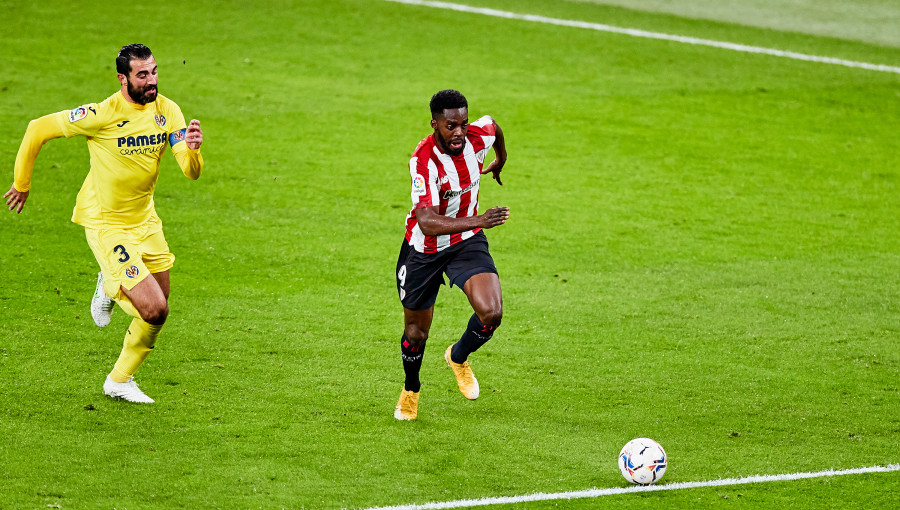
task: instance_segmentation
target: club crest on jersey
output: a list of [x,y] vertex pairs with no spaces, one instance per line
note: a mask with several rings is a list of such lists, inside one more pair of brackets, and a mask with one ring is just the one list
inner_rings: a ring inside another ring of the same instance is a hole
[[161,114],[157,114],[156,116],[155,114],[155,120],[158,126],[162,128],[166,125],[166,118],[165,116]]
[[482,150],[476,153],[475,156],[477,160],[480,164],[484,162],[487,151],[487,149],[482,149]]
[[426,190],[425,179],[421,175],[417,175],[413,178],[412,185],[412,194],[415,196],[421,196],[426,194]]
[[126,269],[125,271],[125,275],[129,278],[133,279],[139,275],[139,269],[134,265],[130,266],[132,267]]
[[76,122],[84,118],[87,114],[87,108],[83,106],[70,110],[69,117],[69,121],[72,123]]

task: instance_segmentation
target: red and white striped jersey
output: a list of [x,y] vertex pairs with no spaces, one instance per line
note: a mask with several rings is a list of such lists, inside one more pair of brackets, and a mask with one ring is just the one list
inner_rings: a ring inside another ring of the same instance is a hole
[[409,169],[411,177],[411,196],[413,207],[406,218],[406,239],[415,250],[422,253],[436,253],[471,237],[481,230],[480,228],[454,234],[431,236],[424,235],[418,225],[415,210],[419,208],[439,206],[439,214],[450,217],[469,217],[477,215],[480,179],[485,157],[496,139],[493,119],[489,116],[483,116],[475,122],[469,124],[463,153],[454,157],[441,152],[432,133],[419,143],[409,162]]

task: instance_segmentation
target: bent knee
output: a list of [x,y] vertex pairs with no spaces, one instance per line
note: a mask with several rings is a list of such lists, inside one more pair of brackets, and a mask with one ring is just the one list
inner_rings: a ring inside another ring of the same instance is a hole
[[147,323],[155,325],[161,325],[165,323],[169,312],[167,302],[163,302],[147,307],[143,310],[139,310],[142,318]]
[[502,321],[502,309],[499,308],[495,309],[491,309],[479,316],[479,320],[485,325],[490,326],[494,328],[499,327]]

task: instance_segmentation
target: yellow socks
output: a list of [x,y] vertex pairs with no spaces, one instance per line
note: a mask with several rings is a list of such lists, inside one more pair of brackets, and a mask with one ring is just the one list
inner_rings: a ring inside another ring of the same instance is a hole
[[[152,325],[139,318],[134,318],[124,338],[123,348],[110,376],[114,382],[127,382],[134,374],[152,349],[163,325]],[[128,300],[127,305],[133,310],[133,306]],[[123,307],[129,315],[128,310]]]

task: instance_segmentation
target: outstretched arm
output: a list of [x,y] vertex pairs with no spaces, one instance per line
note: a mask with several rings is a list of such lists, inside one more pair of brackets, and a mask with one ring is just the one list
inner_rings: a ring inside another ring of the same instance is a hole
[[488,166],[488,167],[482,170],[481,174],[492,173],[494,179],[501,185],[500,173],[507,160],[507,156],[504,136],[500,127],[494,120],[495,136],[496,138],[493,147],[495,154],[495,158]]
[[185,132],[185,142],[187,150],[176,152],[174,154],[184,174],[193,180],[199,179],[204,163],[200,150],[203,140],[203,135],[199,120],[192,119]]
[[56,118],[60,114],[56,113],[32,120],[29,124],[17,155],[14,170],[14,182],[9,191],[3,195],[9,210],[16,210],[16,214],[21,213],[29,194],[34,164],[43,144],[52,139],[65,136],[59,125]]
[[488,229],[505,223],[509,217],[509,207],[492,207],[482,215],[460,218],[447,217],[438,213],[438,206],[414,209],[419,227],[424,235],[431,236],[454,234],[477,228]]

